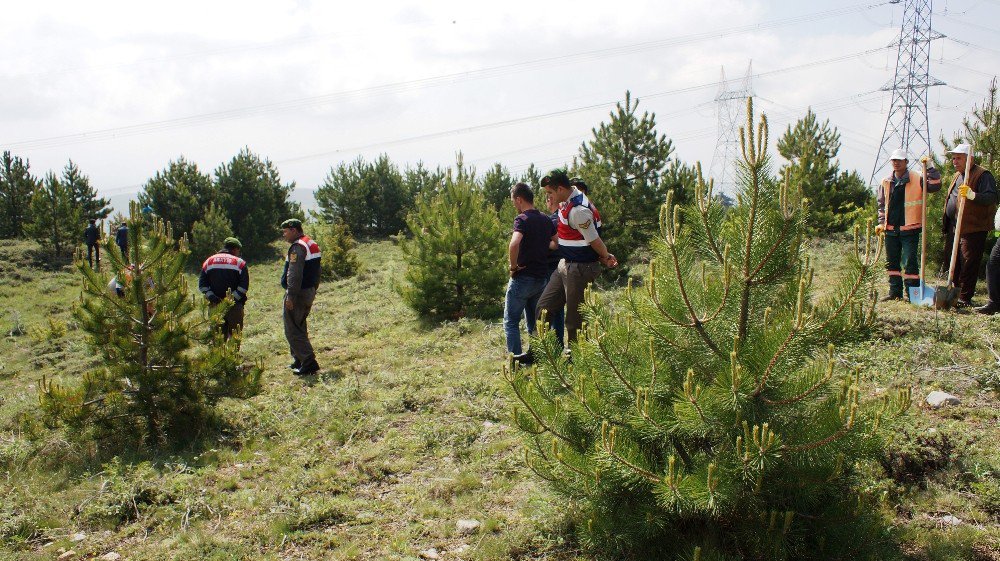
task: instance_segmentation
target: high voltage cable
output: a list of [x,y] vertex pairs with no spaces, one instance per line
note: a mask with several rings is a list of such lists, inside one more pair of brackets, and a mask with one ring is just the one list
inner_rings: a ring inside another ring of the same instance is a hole
[[[338,148],[311,154],[286,158],[276,161],[276,163],[291,163],[326,157],[344,152],[350,152],[437,138],[507,126],[607,107],[623,100],[619,99],[612,101],[599,103],[568,109],[459,128],[396,139],[390,139],[346,147]],[[890,47],[880,47],[861,52],[763,72],[755,73],[754,78],[774,75],[842,61],[880,51]],[[690,92],[719,86],[717,82],[695,85],[649,94],[635,96],[641,99],[648,99]]]
[[146,123],[22,141],[4,143],[7,148],[20,149],[52,148],[86,142],[138,135],[192,125],[198,125],[278,111],[283,111],[328,103],[362,95],[369,97],[437,86],[462,81],[489,78],[560,63],[595,60],[601,58],[631,54],[641,51],[675,46],[794,24],[799,24],[835,16],[866,10],[885,5],[890,2],[863,4],[761,23],[667,39],[551,57],[463,72],[454,73],[291,100],[150,122]]

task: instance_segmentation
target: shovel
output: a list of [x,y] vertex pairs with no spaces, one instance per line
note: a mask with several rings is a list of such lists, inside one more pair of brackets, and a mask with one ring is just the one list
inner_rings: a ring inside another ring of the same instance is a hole
[[[966,198],[958,196],[958,208],[953,245],[950,260],[949,272],[947,285],[936,287],[934,295],[934,308],[946,310],[954,306],[958,299],[959,295],[959,289],[954,282],[954,274],[959,249],[961,229],[966,202]],[[965,173],[962,181],[967,182],[970,174],[973,156],[971,148],[967,158]]]
[[912,286],[908,288],[910,303],[918,306],[933,307],[935,291],[926,285],[924,276],[925,268],[926,245],[927,241],[926,234],[927,178],[927,164],[926,159],[922,159],[923,170],[922,183],[922,216],[921,243],[919,281],[919,286]]

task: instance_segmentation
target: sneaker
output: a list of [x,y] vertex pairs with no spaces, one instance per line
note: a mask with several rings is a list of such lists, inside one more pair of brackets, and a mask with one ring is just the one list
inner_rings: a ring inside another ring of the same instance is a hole
[[288,366],[289,369],[294,370],[298,370],[302,366],[299,360],[295,359],[294,362],[289,365]]
[[1000,311],[1000,305],[998,305],[992,301],[989,301],[988,303],[982,306],[975,308],[975,311],[980,314],[987,315],[993,315]]
[[305,376],[317,373],[320,369],[319,365],[315,360],[311,360],[298,369],[294,370],[294,373],[299,376]]
[[971,300],[964,300],[960,299],[956,301],[954,306],[956,309],[960,309],[974,307],[974,305]]

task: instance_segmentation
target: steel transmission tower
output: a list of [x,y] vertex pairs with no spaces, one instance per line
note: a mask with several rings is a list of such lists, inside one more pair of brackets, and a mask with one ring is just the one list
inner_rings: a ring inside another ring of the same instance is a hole
[[930,153],[931,145],[928,117],[928,87],[944,85],[945,83],[930,76],[930,41],[944,36],[931,29],[932,0],[893,0],[893,4],[903,3],[904,11],[899,39],[888,46],[898,46],[898,54],[894,79],[881,89],[892,92],[892,101],[870,182],[874,185],[879,178],[880,172],[887,167],[891,150],[902,148],[913,157]]
[[715,192],[732,195],[738,182],[736,163],[740,155],[739,129],[746,123],[746,101],[752,95],[752,66],[748,65],[745,77],[738,83],[727,83],[724,67],[721,72],[719,91],[715,99],[717,103],[718,125],[717,143],[710,168],[710,176],[715,180]]

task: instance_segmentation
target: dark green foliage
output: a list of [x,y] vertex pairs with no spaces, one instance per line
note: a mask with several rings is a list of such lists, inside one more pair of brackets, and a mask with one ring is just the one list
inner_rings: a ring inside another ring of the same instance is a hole
[[71,194],[74,206],[79,209],[81,217],[84,221],[91,219],[102,220],[111,214],[110,200],[97,196],[96,190],[91,186],[89,177],[83,174],[79,167],[70,159],[62,173],[61,180]]
[[418,197],[428,199],[442,190],[445,182],[446,172],[439,167],[432,171],[425,167],[422,162],[418,162],[416,166],[412,168],[408,167],[404,172],[404,183],[406,191],[414,194],[415,199]]
[[887,424],[910,405],[908,392],[864,402],[857,372],[843,371],[837,364],[834,344],[855,340],[874,323],[873,282],[881,266],[877,238],[857,238],[845,274],[823,298],[813,298],[813,270],[804,253],[806,211],[796,191],[771,176],[765,118],[754,128],[752,105],[744,138],[744,159],[736,207],[725,210],[699,177],[691,206],[684,208],[668,203],[662,207],[652,260],[641,289],[629,286],[619,301],[590,293],[585,306],[587,325],[567,362],[551,337],[533,341],[536,369],[503,369],[519,402],[513,421],[526,434],[528,466],[572,503],[582,543],[610,558],[765,560],[800,559],[880,559],[885,531],[877,500],[862,490],[862,467],[878,465]]
[[225,214],[231,220],[234,234],[242,241],[244,254],[251,257],[261,255],[267,251],[271,242],[279,237],[281,221],[291,217],[304,218],[298,204],[291,202],[289,196],[295,187],[294,183],[282,184],[278,171],[269,159],[264,159],[245,148],[228,163],[220,166],[215,171],[216,185]]
[[[482,178],[481,187],[483,193],[488,203],[492,205],[496,211],[500,211],[510,199],[511,189],[515,182],[513,178],[505,167],[498,163],[486,171]],[[535,183],[534,187],[539,186]]]
[[0,238],[7,239],[25,236],[26,225],[30,220],[30,206],[33,193],[39,187],[40,182],[30,174],[28,162],[12,155],[9,151],[4,151],[0,160]]
[[204,216],[211,202],[219,200],[218,193],[210,176],[201,172],[196,164],[181,156],[177,160],[169,162],[166,168],[158,172],[146,182],[138,196],[139,205],[152,207],[157,216],[169,223],[176,238],[191,232],[194,224]]
[[322,255],[321,264],[321,275],[323,280],[333,280],[347,278],[355,275],[360,268],[361,264],[355,249],[356,243],[346,224],[340,222],[311,224],[306,228],[311,238],[320,246]]
[[29,213],[32,221],[27,224],[26,233],[40,244],[44,253],[58,257],[70,256],[78,244],[82,242],[84,225],[81,220],[80,209],[74,203],[73,192],[50,171],[45,177],[42,183],[33,193]]
[[355,233],[364,236],[386,236],[396,234],[405,228],[405,216],[413,206],[415,192],[412,188],[413,183],[406,181],[396,165],[392,163],[388,156],[384,154],[369,164],[362,157],[349,164],[342,164],[330,170],[323,184],[315,192],[316,201],[321,210],[320,214],[326,222],[342,221]]
[[540,185],[542,174],[535,165],[534,163],[531,163],[527,169],[521,174],[519,181],[527,184],[534,189],[541,189]]
[[615,254],[622,266],[607,274],[623,277],[628,274],[628,263],[640,248],[646,247],[656,230],[658,210],[665,200],[668,190],[678,189],[682,191],[675,194],[681,201],[689,196],[683,192],[685,170],[667,171],[681,164],[670,159],[673,149],[671,141],[657,132],[655,114],[647,113],[637,114],[638,99],[632,100],[630,92],[626,92],[626,102],[617,104],[608,121],[593,130],[593,139],[582,145],[574,174],[583,178],[590,188],[590,196],[601,213],[603,223],[602,236],[611,252]]
[[419,200],[407,221],[412,238],[401,241],[408,267],[405,276],[405,282],[400,291],[406,303],[420,314],[436,318],[454,319],[466,316],[495,317],[499,314],[506,275],[503,261],[507,238],[495,211],[487,203],[475,185],[470,173],[464,168],[460,154],[456,174],[447,176],[443,188],[433,197]]
[[[102,365],[84,374],[78,382],[42,380],[39,401],[49,423],[65,423],[73,436],[82,439],[93,438],[111,446],[127,449],[143,445],[152,447],[188,443],[206,427],[215,404],[224,397],[248,396],[258,391],[260,368],[243,365],[238,352],[238,337],[226,343],[214,328],[232,302],[209,309],[201,298],[192,297],[183,273],[188,254],[183,236],[179,248],[163,220],[142,218],[134,204],[129,219],[129,267],[108,239],[105,243],[105,273],[96,273],[83,259],[76,262],[83,281],[83,294],[74,314],[94,351],[102,358]],[[120,297],[109,283],[113,275],[124,288]]]
[[190,255],[190,262],[192,267],[199,270],[201,265],[206,258],[222,249],[224,240],[233,235],[231,223],[219,207],[214,203],[209,203],[207,210],[204,214],[202,219],[195,222],[191,230]]
[[830,128],[829,119],[820,124],[817,117],[811,110],[793,126],[789,125],[777,144],[778,152],[789,162],[781,171],[788,171],[792,185],[801,188],[804,197],[808,198],[807,232],[811,235],[824,235],[848,230],[865,218],[864,209],[872,203],[874,197],[862,178],[854,171],[841,171],[836,157],[841,147],[840,135],[836,128]]

